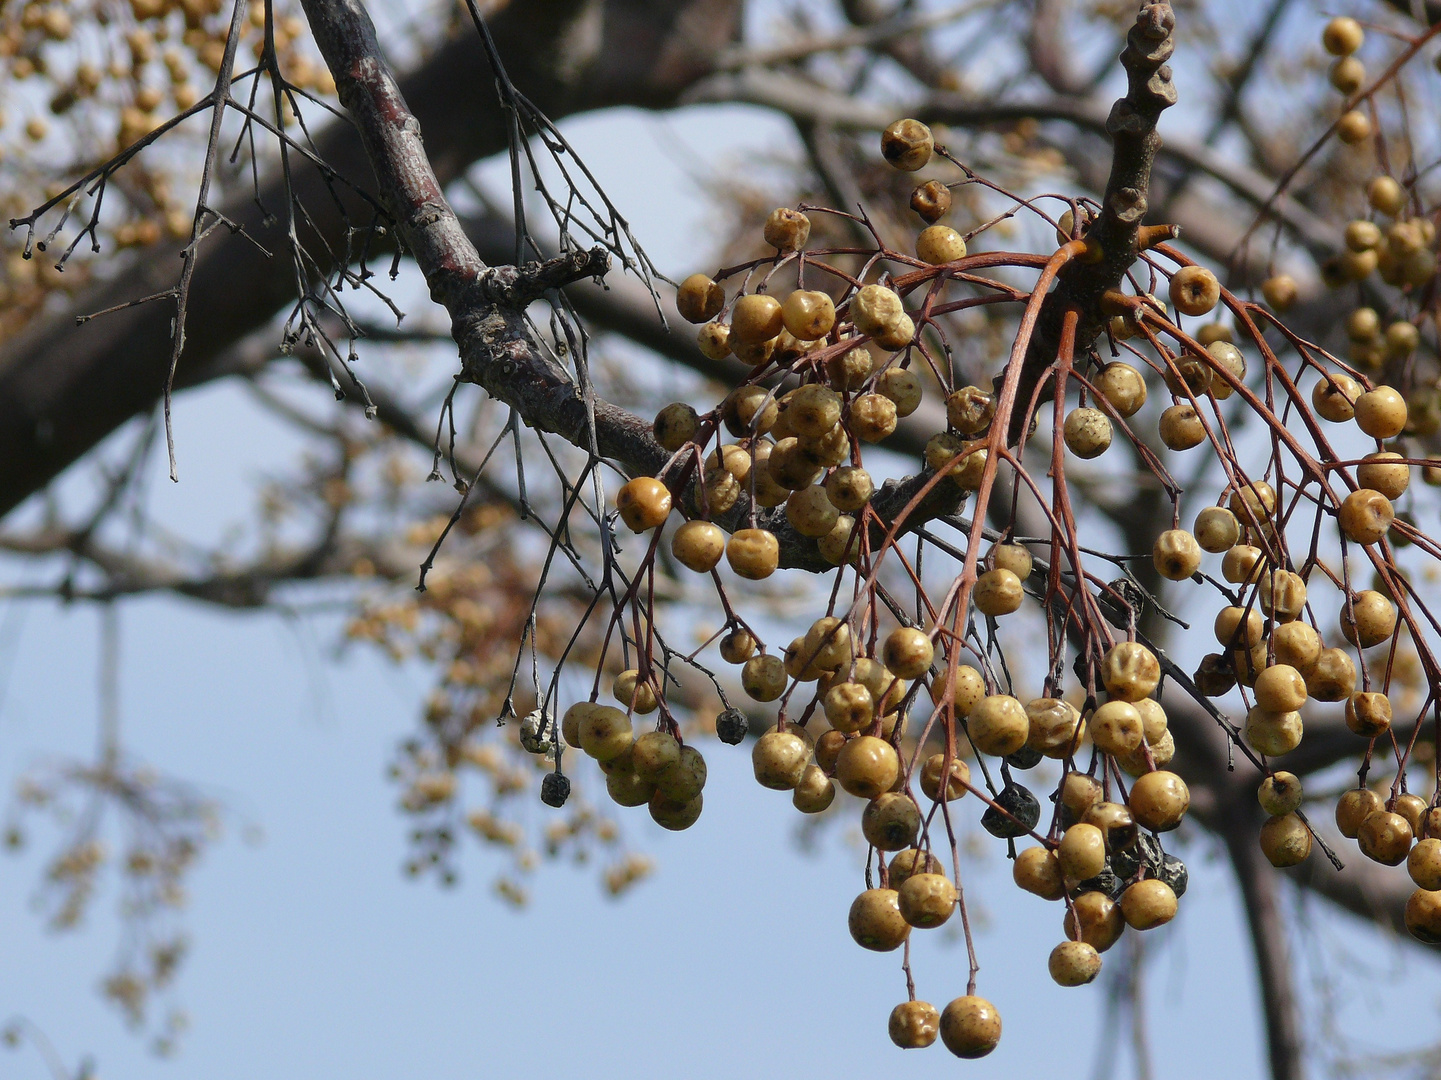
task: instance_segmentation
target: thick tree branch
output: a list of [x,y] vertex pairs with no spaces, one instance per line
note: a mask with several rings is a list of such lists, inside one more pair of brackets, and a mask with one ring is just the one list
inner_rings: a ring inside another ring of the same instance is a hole
[[1034,14],[1031,20],[1026,41],[1027,52],[1033,69],[1053,92],[1068,97],[1079,97],[1085,93],[1085,81],[1075,69],[1072,61],[1070,44],[1065,39],[1065,17],[1067,5],[1064,0],[1036,0]]
[[356,561],[365,558],[389,576],[398,577],[412,569],[413,558],[401,552],[398,546],[382,547],[326,529],[320,538],[308,548],[270,553],[241,568],[207,573],[190,573],[172,563],[155,560],[104,545],[86,533],[59,528],[42,528],[28,533],[0,534],[0,550],[21,555],[42,557],[68,554],[87,563],[104,577],[95,587],[77,585],[67,580],[56,586],[17,586],[3,590],[4,597],[58,597],[66,601],[85,600],[105,603],[129,596],[167,592],[226,609],[256,611],[275,606],[277,591],[301,582],[349,576]]
[[[592,330],[605,330],[625,338],[725,386],[735,386],[750,377],[754,368],[731,355],[721,360],[711,359],[700,351],[669,290],[662,291],[661,301],[665,322],[656,317],[656,302],[647,288],[632,276],[612,276],[603,283],[581,280],[566,289],[567,299]],[[919,457],[928,439],[947,425],[944,406],[936,397],[927,396],[914,413],[899,420],[896,431],[884,442],[887,450]],[[513,256],[514,224],[496,214],[482,214],[463,218],[462,223],[484,262],[493,266]]]
[[[158,356],[168,347],[169,313],[144,306],[98,320],[77,331],[69,314],[36,326],[0,349],[0,457],[16,464],[0,480],[0,515],[18,503],[125,420],[153,405],[164,376]],[[720,45],[735,38],[738,4],[731,0],[697,0],[660,10],[644,0],[608,0],[595,18],[595,5],[551,0],[503,11],[492,24],[513,76],[536,104],[552,117],[616,103],[667,106],[708,69]],[[176,385],[191,386],[216,374],[215,358],[257,328],[292,297],[289,283],[244,240],[220,235],[208,242],[198,261],[192,302],[202,306],[208,317],[190,330]],[[405,97],[426,129],[437,177],[444,185],[477,158],[504,144],[504,122],[492,106],[489,79],[474,76],[483,65],[477,44],[468,39],[451,42],[404,84]],[[792,75],[751,69],[713,81],[699,98],[750,100],[785,109],[801,119],[829,118],[842,127],[878,128],[894,118],[889,112],[833,93]],[[1105,133],[1105,105],[1090,99],[1054,99],[1037,102],[983,102],[938,92],[912,110],[926,118],[957,124],[1003,123],[1024,117],[1061,120],[1088,132]],[[1160,154],[1214,176],[1240,197],[1258,206],[1271,192],[1270,180],[1242,166],[1220,162],[1208,148],[1173,139]],[[136,272],[74,302],[72,311],[87,311],[174,284],[168,248],[152,249]],[[296,174],[297,191],[319,225],[338,243],[342,228],[320,175],[304,169]],[[354,133],[338,127],[319,136],[320,156],[345,175],[363,176],[365,165]],[[1309,246],[1335,250],[1334,230],[1287,197],[1274,210]],[[224,211],[253,233],[265,234],[259,212],[243,192]],[[283,197],[277,184],[261,191],[261,203],[273,209]],[[567,48],[566,64],[556,59]]]
[[1281,909],[1280,874],[1266,861],[1256,839],[1264,817],[1254,799],[1244,802],[1238,800],[1228,805],[1220,830],[1239,884],[1256,966],[1263,1007],[1272,1080],[1301,1080],[1304,1068],[1300,1028],[1301,1017],[1289,947],[1287,922]]

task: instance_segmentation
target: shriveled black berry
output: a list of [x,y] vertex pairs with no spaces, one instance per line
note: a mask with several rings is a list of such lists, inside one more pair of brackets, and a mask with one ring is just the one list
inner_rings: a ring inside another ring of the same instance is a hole
[[1125,603],[1134,610],[1138,612],[1143,610],[1148,602],[1147,595],[1134,580],[1128,577],[1122,577],[1109,582],[1108,589],[1112,591]]
[[997,806],[1010,813],[1010,818],[994,806],[988,807],[981,819],[982,826],[991,834],[1000,838],[1012,838],[1024,835],[1036,826],[1040,817],[1040,805],[1033,793],[1023,786],[1015,784],[1008,784],[995,799]]
[[541,789],[541,799],[547,805],[557,808],[562,807],[569,797],[571,786],[569,779],[563,774],[556,772],[549,772],[543,779]]
[[1027,770],[1033,768],[1043,760],[1043,753],[1029,746],[1025,746],[1011,754],[1006,756],[1005,760],[1010,766],[1019,770]]
[[1142,853],[1143,860],[1148,867],[1159,869],[1166,856],[1159,839],[1153,835],[1142,833],[1138,839],[1137,847]]
[[724,743],[731,745],[736,745],[742,742],[747,734],[749,725],[746,716],[739,709],[730,708],[718,715],[715,724],[717,737]]
[[1170,886],[1176,897],[1181,897],[1186,890],[1188,882],[1188,871],[1186,865],[1179,857],[1169,854],[1164,854],[1160,868],[1156,874],[1157,878]]
[[1122,880],[1129,880],[1137,874],[1141,865],[1140,853],[1136,848],[1129,851],[1117,851],[1110,856],[1108,861],[1118,878]]
[[1201,694],[1207,697],[1218,697],[1228,693],[1236,684],[1236,675],[1230,659],[1220,654],[1207,654],[1202,660],[1194,675],[1193,680]]
[[1163,862],[1165,855],[1158,840],[1149,834],[1140,833],[1133,847],[1115,852],[1108,861],[1123,884],[1134,878],[1144,864],[1148,874],[1153,876],[1158,874]]
[[1108,830],[1108,840],[1116,851],[1123,851],[1133,848],[1141,834],[1138,826],[1133,823],[1125,826],[1115,827]]
[[1079,883],[1074,891],[1073,896],[1086,892],[1093,891],[1103,892],[1114,899],[1122,892],[1126,885],[1109,864],[1100,874]]

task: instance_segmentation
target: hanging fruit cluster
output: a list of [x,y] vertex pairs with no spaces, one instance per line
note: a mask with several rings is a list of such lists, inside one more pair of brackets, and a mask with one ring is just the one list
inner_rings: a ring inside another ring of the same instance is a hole
[[[1441,806],[1407,790],[1407,762],[1441,679],[1431,646],[1436,624],[1396,558],[1404,544],[1433,561],[1441,551],[1403,511],[1413,467],[1435,468],[1399,441],[1421,433],[1404,392],[1292,334],[1272,313],[1295,301],[1296,283],[1278,274],[1263,289],[1269,308],[1241,299],[1167,243],[1175,230],[1142,227],[1138,242],[1151,290],[1106,290],[1088,347],[1082,310],[1060,312],[1056,350],[1025,401],[1019,377],[1053,275],[1069,262],[1100,262],[1096,207],[1071,199],[1051,223],[1062,246],[1051,256],[968,250],[975,237],[947,223],[953,186],[978,180],[956,162],[961,179],[927,178],[910,199],[921,222],[913,254],[886,249],[808,249],[812,213],[834,214],[868,230],[868,220],[813,207],[775,209],[762,228],[773,255],[681,282],[676,301],[707,357],[746,361],[753,373],[707,413],[677,402],[655,416],[654,439],[672,456],[658,472],[627,481],[614,498],[622,522],[649,542],[642,569],[612,624],[632,618],[637,660],[613,682],[614,704],[583,700],[564,714],[564,740],[600,762],[611,798],[683,829],[702,812],[702,755],[678,740],[639,582],[665,540],[676,563],[714,581],[728,618],[717,647],[754,703],[777,703],[776,723],[752,747],[755,778],[809,815],[828,810],[840,789],[861,801],[860,827],[874,854],[848,924],[863,949],[904,952],[909,997],[890,1015],[890,1037],[903,1048],[942,1042],[962,1058],[986,1055],[1000,1039],[1000,1013],[976,992],[975,949],[967,991],[941,1010],[916,998],[908,970],[911,931],[938,928],[959,912],[970,945],[956,828],[965,806],[978,804],[982,828],[1007,842],[1017,886],[1065,908],[1049,973],[1065,987],[1089,983],[1124,930],[1145,931],[1172,920],[1188,874],[1162,840],[1184,820],[1190,801],[1164,705],[1205,710],[1259,771],[1260,848],[1278,868],[1306,861],[1317,838],[1304,814],[1301,780],[1273,764],[1298,748],[1315,702],[1338,706],[1364,753],[1393,752],[1397,767],[1388,796],[1360,786],[1339,799],[1336,822],[1369,859],[1408,866],[1417,885],[1406,922],[1422,940],[1441,940]],[[1149,553],[1156,577],[1212,593],[1216,647],[1190,676],[1143,640],[1138,624],[1150,600],[1133,574],[1108,583],[1087,561],[1127,562],[1083,547],[1066,473],[1123,446],[1165,492],[1174,516]],[[1408,200],[1392,182],[1371,184],[1371,204],[1397,224],[1352,223],[1344,265],[1414,288],[1435,275],[1434,227],[1403,212]],[[835,568],[828,609],[790,643],[768,643],[727,591],[788,567]],[[951,347],[954,313],[989,305],[1022,307],[1014,350],[992,384],[963,379]],[[944,396],[945,428],[928,433],[920,476],[889,480],[874,472],[874,454],[930,393]],[[1420,316],[1383,326],[1369,307],[1348,319],[1354,359],[1373,373],[1418,347]],[[1026,609],[1047,626],[1045,676],[1026,685],[1000,649],[1001,622]],[[882,133],[881,153],[894,168],[915,173],[949,157],[923,122],[903,118]],[[1392,680],[1400,684],[1410,656],[1431,688],[1398,735]],[[1216,481],[1202,468],[1186,494],[1166,463],[1205,446],[1217,461]],[[1062,766],[1049,805],[1015,777],[1048,758]],[[921,567],[924,551],[943,552],[961,565],[939,591]],[[1326,28],[1326,47],[1348,57],[1359,42],[1345,19]],[[1029,291],[993,272],[1002,265],[1040,272]],[[725,741],[740,741],[745,723],[729,713],[717,725]],[[1050,535],[1023,536],[1024,505]],[[659,712],[658,726],[636,737],[632,718]],[[1241,723],[1210,700],[1236,695]],[[1355,582],[1358,561],[1374,568],[1373,588]],[[1029,445],[1048,413],[1045,451]],[[953,546],[938,538],[942,525],[963,534]]]

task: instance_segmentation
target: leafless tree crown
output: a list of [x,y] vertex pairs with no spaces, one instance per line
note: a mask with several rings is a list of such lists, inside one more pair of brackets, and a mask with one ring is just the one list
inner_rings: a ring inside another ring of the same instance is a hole
[[[391,768],[415,827],[406,871],[454,884],[463,834],[510,853],[495,888],[517,904],[539,862],[605,852],[604,886],[619,895],[649,872],[603,799],[683,830],[703,812],[707,742],[751,743],[756,779],[820,822],[854,810],[870,849],[849,926],[859,946],[901,953],[905,998],[889,1019],[892,1040],[980,1057],[1001,1034],[967,909],[965,836],[977,827],[1004,843],[1018,887],[1057,902],[1055,981],[1089,983],[1117,940],[1131,951],[1111,989],[1139,1017],[1140,934],[1172,919],[1188,878],[1172,838],[1210,834],[1226,852],[1245,897],[1275,1078],[1347,1063],[1343,1044],[1304,1037],[1287,898],[1316,896],[1431,945],[1441,941],[1440,673],[1434,589],[1441,405],[1436,356],[1435,11],[1403,5],[1303,25],[1277,0],[1242,35],[1217,12],[1150,3],[1123,15],[1064,4],[804,4],[777,42],[748,41],[736,0],[467,3],[446,14],[444,35],[407,29],[387,51],[360,0],[131,2],[81,14],[33,3],[0,16],[0,63],[27,103],[30,158],[0,158],[19,245],[0,292],[0,547],[55,578],[5,595],[93,602],[104,610],[101,747],[95,761],[49,765],[21,783],[7,840],[19,847],[36,812],[81,806],[40,892],[55,925],[78,921],[106,862],[105,815],[122,821],[131,943],[105,990],[140,1025],[180,962],[182,877],[224,816],[214,801],[127,758],[114,711],[121,601],[164,591],[231,609],[309,610],[336,584],[350,640],[434,664],[437,686]],[[586,108],[758,104],[789,120],[805,153],[778,196],[706,177],[728,225],[712,270],[669,281],[557,123]],[[162,432],[172,480],[183,473],[173,393],[229,376],[315,448],[292,474],[267,485],[245,537],[223,550],[186,547],[147,517],[144,488]],[[935,1008],[917,996],[909,950],[951,917],[963,926],[970,976]],[[413,328],[390,282],[413,265],[435,307]],[[87,455],[99,463],[95,497],[78,508],[55,479]],[[434,377],[421,395],[374,361],[419,357]],[[510,195],[497,201],[471,166],[506,153]],[[683,400],[665,404],[655,371],[688,369]]]

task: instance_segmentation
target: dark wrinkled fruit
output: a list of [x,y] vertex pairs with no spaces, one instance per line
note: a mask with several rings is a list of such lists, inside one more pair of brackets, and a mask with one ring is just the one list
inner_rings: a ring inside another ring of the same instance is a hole
[[1129,851],[1119,851],[1112,854],[1108,859],[1109,865],[1120,878],[1128,880],[1134,877],[1144,861],[1151,870],[1151,863],[1144,859],[1144,854],[1139,843]]
[[1005,760],[1010,766],[1019,770],[1027,770],[1033,768],[1044,759],[1044,755],[1038,750],[1026,746],[1006,756]]
[[1136,844],[1139,834],[1139,830],[1128,808],[1120,804],[1105,802],[1091,807],[1083,816],[1083,820],[1102,829],[1105,836],[1108,851],[1112,853],[1132,848]]
[[998,838],[1012,838],[1024,835],[1036,827],[1040,817],[1040,805],[1033,793],[1021,785],[1008,784],[995,799],[996,804],[1013,816],[1009,818],[994,806],[988,807],[982,817],[981,824],[987,831]]
[[567,800],[571,789],[569,778],[560,773],[552,772],[546,774],[542,781],[541,792],[541,799],[546,805],[556,808],[562,807]]
[[1154,836],[1143,833],[1138,838],[1136,850],[1140,852],[1143,862],[1150,868],[1158,870],[1169,856],[1163,851],[1160,840]]
[[1128,881],[1135,876],[1143,864],[1149,874],[1157,877],[1166,857],[1158,840],[1149,834],[1142,833],[1138,835],[1136,844],[1130,849],[1115,852],[1110,858],[1110,865],[1122,881]]
[[1161,865],[1155,876],[1170,887],[1177,898],[1181,897],[1186,890],[1189,875],[1186,865],[1179,857],[1167,853],[1163,857]]
[[1207,697],[1219,697],[1227,693],[1235,686],[1236,676],[1229,659],[1219,654],[1206,654],[1192,678],[1201,694]]
[[1107,866],[1100,874],[1079,883],[1072,892],[1073,896],[1090,891],[1097,891],[1105,893],[1115,899],[1123,891],[1125,884],[1111,866]]
[[739,709],[732,708],[724,711],[717,716],[715,724],[717,738],[724,743],[730,745],[736,745],[743,741],[748,731],[748,722],[745,716]]

